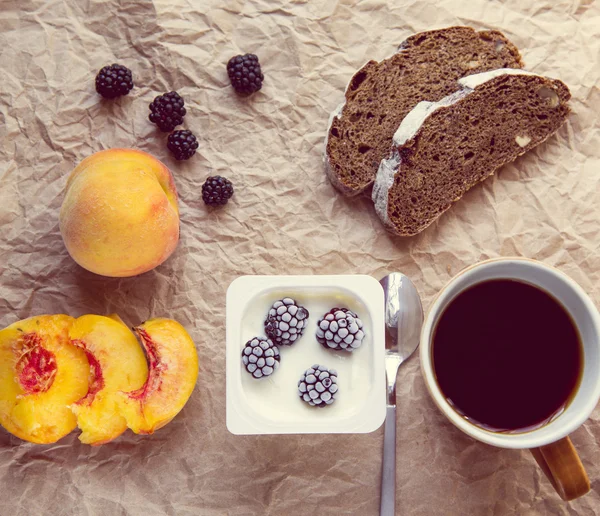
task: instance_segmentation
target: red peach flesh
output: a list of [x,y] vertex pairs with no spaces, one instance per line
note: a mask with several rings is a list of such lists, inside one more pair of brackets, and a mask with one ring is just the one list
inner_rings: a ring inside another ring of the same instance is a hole
[[127,394],[130,398],[142,401],[154,392],[160,390],[162,382],[162,372],[168,369],[168,366],[162,361],[156,345],[150,336],[144,329],[138,328],[133,328],[140,338],[148,359],[148,377],[146,383],[139,389],[132,391]]
[[20,386],[26,394],[36,394],[46,392],[52,385],[56,376],[57,368],[56,359],[54,353],[44,348],[41,336],[35,333],[27,333],[17,340],[13,349],[14,352],[17,357],[16,370]]
[[86,395],[77,402],[77,404],[86,405],[90,405],[93,401],[96,394],[103,389],[105,384],[100,363],[96,358],[94,354],[88,350],[84,341],[77,339],[75,339],[71,342],[76,346],[80,348],[85,352],[90,368],[90,375],[88,385],[88,391]]

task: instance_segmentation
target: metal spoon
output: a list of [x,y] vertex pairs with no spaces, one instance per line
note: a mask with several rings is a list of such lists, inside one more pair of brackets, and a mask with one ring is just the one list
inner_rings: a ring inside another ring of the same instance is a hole
[[403,273],[391,273],[380,280],[385,296],[386,354],[385,360],[387,384],[387,409],[384,432],[384,440],[381,495],[380,516],[393,516],[395,512],[396,443],[396,395],[395,390],[397,373],[401,364],[409,358],[418,347],[423,319],[423,312],[419,294],[411,281]]

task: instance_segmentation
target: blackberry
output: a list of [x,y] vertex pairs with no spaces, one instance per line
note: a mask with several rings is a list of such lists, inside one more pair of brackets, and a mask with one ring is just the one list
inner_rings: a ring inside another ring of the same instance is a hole
[[270,339],[260,336],[249,340],[246,344],[242,352],[242,361],[247,371],[256,379],[271,375],[279,367],[280,359],[279,349]]
[[264,322],[265,332],[277,345],[291,346],[297,339],[301,337],[308,323],[309,313],[307,309],[298,305],[292,298],[284,298],[275,302],[270,309]]
[[178,160],[187,160],[195,154],[198,147],[198,141],[191,131],[187,130],[178,130],[171,133],[168,138],[167,146],[174,157]]
[[340,350],[351,352],[361,346],[364,335],[363,324],[357,314],[346,308],[333,308],[318,321],[316,335],[317,341],[327,349]]
[[202,197],[205,203],[210,206],[216,206],[225,205],[234,193],[233,186],[229,180],[220,176],[212,176],[207,178],[202,187]]
[[232,57],[227,64],[227,70],[230,81],[236,92],[244,94],[251,94],[261,89],[264,78],[257,56],[253,54],[246,54]]
[[132,72],[124,66],[117,64],[103,67],[98,73],[95,79],[95,87],[98,94],[105,98],[110,99],[126,95],[132,90],[133,86]]
[[311,406],[315,406],[324,407],[333,403],[338,395],[337,372],[322,365],[315,364],[304,372],[298,383],[298,393],[300,398]]
[[149,106],[150,112],[149,119],[152,123],[156,124],[161,131],[166,132],[170,132],[177,126],[182,124],[186,111],[183,98],[175,91],[170,92],[156,97]]

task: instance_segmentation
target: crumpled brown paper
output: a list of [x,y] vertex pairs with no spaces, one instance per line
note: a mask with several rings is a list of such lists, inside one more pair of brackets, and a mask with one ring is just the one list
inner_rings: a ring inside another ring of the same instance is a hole
[[[515,255],[535,258],[564,270],[600,302],[600,134],[597,115],[600,111],[600,5],[592,0],[395,0],[289,0],[154,0],[2,0],[0,8],[0,326],[40,313],[118,313],[131,325],[156,315],[173,317],[188,327],[200,354],[200,379],[189,404],[169,426],[146,438],[129,433],[98,449],[78,444],[75,433],[53,446],[30,445],[0,430],[1,515],[373,515],[378,514],[383,429],[368,435],[272,436],[242,437],[230,435],[225,428],[225,291],[231,280],[242,274],[367,273],[377,278],[397,269],[412,277],[427,307],[435,293],[460,269],[488,257]],[[456,24],[502,30],[521,50],[529,70],[564,80],[572,91],[572,116],[556,136],[475,189],[424,233],[408,240],[392,237],[384,232],[368,198],[349,200],[337,195],[323,174],[322,155],[328,115],[342,99],[347,80],[367,59],[385,59],[411,33]],[[501,450],[471,440],[448,423],[429,400],[415,357],[400,372],[398,390],[397,515],[600,515],[600,409],[572,437],[592,480],[592,493],[568,505],[559,499],[527,451]],[[78,162],[95,151],[116,146],[142,148],[163,160],[173,171],[180,196],[182,238],[174,256],[152,272],[130,279],[106,279],[84,271],[69,258],[58,231],[58,212],[67,175]],[[200,137],[200,152],[188,162],[178,164],[167,154],[164,136],[147,121],[148,105],[155,95],[175,89],[185,98],[188,111],[184,125]],[[265,77],[263,90],[249,99],[237,98],[228,83],[225,66],[230,56],[244,51],[259,54]],[[101,100],[94,90],[94,77],[99,68],[116,61],[132,68],[137,88],[128,96],[113,102]],[[201,185],[209,174],[225,175],[235,183],[235,197],[224,209],[208,211],[201,200]]]

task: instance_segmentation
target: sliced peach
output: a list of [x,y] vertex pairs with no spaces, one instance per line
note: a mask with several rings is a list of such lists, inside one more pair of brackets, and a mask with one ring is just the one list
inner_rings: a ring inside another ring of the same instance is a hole
[[135,433],[150,434],[167,424],[181,411],[193,391],[198,375],[198,357],[194,343],[184,327],[174,320],[158,318],[151,319],[134,329],[141,341],[147,355],[149,366],[148,380],[142,388],[121,395],[121,411],[127,420],[127,424]]
[[76,426],[76,418],[68,407],[86,394],[88,388],[89,365],[84,352],[71,344],[69,338],[69,330],[75,319],[66,315],[42,315],[17,322],[0,331],[0,424],[11,433],[24,440],[40,444],[54,443],[72,431]]
[[135,336],[127,326],[115,315],[107,317],[95,315],[84,315],[76,320],[70,330],[69,335],[74,345],[84,350],[90,365],[90,381],[87,394],[70,407],[77,418],[77,425],[83,431],[79,437],[80,441],[86,444],[97,445],[111,441],[123,433],[127,428],[127,422],[118,409],[118,393],[122,391],[126,392],[143,387],[149,374],[145,356]]

